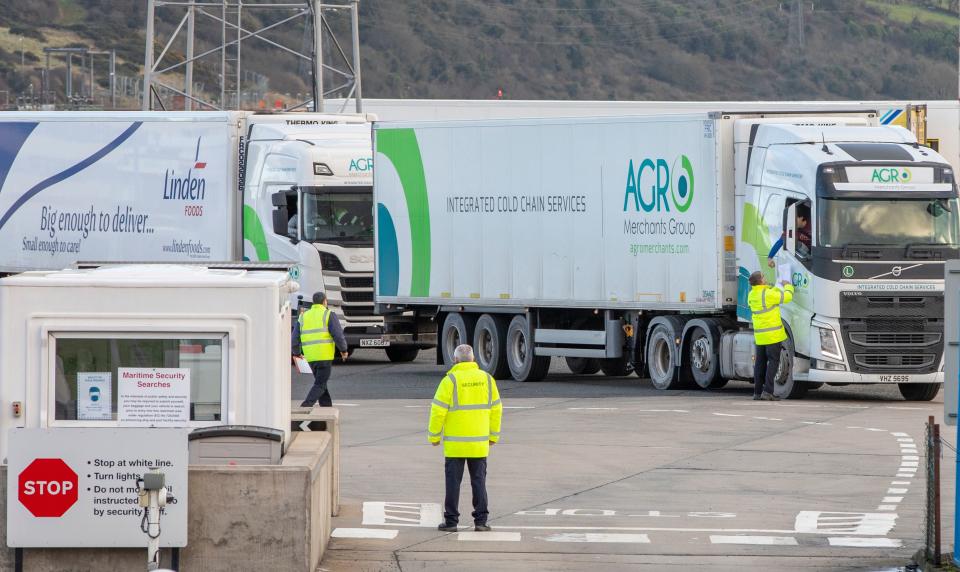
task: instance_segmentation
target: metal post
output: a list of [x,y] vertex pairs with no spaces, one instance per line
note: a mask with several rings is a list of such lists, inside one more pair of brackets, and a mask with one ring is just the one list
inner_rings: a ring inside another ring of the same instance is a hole
[[361,71],[359,28],[359,0],[351,0],[351,7],[352,30],[353,42],[354,91],[356,111],[358,113],[362,113]]
[[221,74],[220,78],[221,82],[220,97],[220,106],[222,109],[226,109],[226,73],[227,28],[226,24],[227,20],[227,0],[222,0],[222,16],[221,20],[222,28],[221,33],[222,37],[221,50]]
[[185,69],[185,92],[187,96],[184,99],[184,110],[188,111],[192,110],[193,102],[191,98],[193,97],[193,77],[194,65],[193,61],[195,49],[194,47],[195,33],[195,6],[192,0],[188,8],[187,35],[186,57],[187,61]]
[[322,42],[323,26],[322,5],[321,0],[313,0],[314,53],[313,67],[314,77],[314,112],[323,112],[323,46]]
[[155,5],[154,0],[147,0],[147,13],[146,36],[143,91],[142,110],[147,111],[151,109],[151,92],[150,87],[152,83],[152,74],[154,66],[154,33]]
[[116,54],[115,50],[111,50],[110,55],[110,82],[109,80],[111,95],[111,106],[114,110],[116,107]]
[[[940,459],[941,451],[940,428],[939,424],[933,424],[932,428],[933,438],[933,453],[934,457],[933,462],[934,473],[936,480],[934,486],[934,508],[935,530],[934,544],[935,548],[934,557],[934,564],[940,567],[941,561],[941,517],[940,502],[941,498],[940,487]],[[933,418],[931,415],[931,422]]]
[[68,103],[72,96],[72,53],[67,53],[67,66],[66,89],[66,94]]
[[[956,455],[955,460],[955,492],[954,515],[954,536],[953,563],[960,567],[960,455]],[[960,439],[960,423],[957,423],[957,429],[956,438]]]
[[242,7],[243,0],[237,0],[237,24],[236,29],[237,33],[236,44],[236,58],[235,62],[236,82],[236,110],[242,109],[241,96],[241,88],[242,84],[241,73],[241,54],[242,22]]

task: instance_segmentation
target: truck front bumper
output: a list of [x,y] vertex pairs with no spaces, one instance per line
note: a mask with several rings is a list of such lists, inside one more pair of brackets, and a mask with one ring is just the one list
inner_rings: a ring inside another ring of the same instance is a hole
[[846,371],[832,371],[816,369],[810,369],[806,378],[807,382],[830,383],[859,384],[887,384],[910,383],[944,383],[944,372],[939,372],[924,374],[863,374]]

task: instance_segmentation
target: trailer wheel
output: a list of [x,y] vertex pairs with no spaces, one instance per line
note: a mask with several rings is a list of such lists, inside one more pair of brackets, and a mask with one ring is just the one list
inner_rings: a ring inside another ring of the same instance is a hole
[[525,315],[517,315],[511,321],[507,329],[506,344],[506,357],[511,376],[517,381],[541,381],[549,371],[550,363],[550,356],[535,356],[534,351],[534,345],[532,332],[528,321]]
[[694,382],[702,389],[716,389],[725,385],[727,381],[719,379],[719,356],[712,337],[704,328],[697,326],[691,331],[688,352],[683,361],[689,369]]
[[483,314],[476,323],[473,344],[476,360],[480,368],[489,373],[495,378],[505,378],[511,373],[506,358],[506,334],[507,326],[502,318],[488,314]]
[[601,370],[607,377],[622,377],[630,375],[633,371],[633,367],[627,358],[623,357],[624,358],[612,358],[599,360]]
[[807,393],[807,385],[803,382],[796,380],[793,375],[794,349],[792,339],[789,337],[781,343],[781,351],[779,364],[774,383],[774,394],[783,399],[800,399]]
[[647,344],[646,359],[652,385],[657,389],[664,390],[671,390],[678,389],[681,384],[676,371],[676,347],[673,334],[665,325],[661,324],[654,327]]
[[468,344],[472,342],[474,326],[476,321],[475,317],[469,314],[451,313],[446,316],[442,327],[441,340],[440,345],[444,364],[450,368],[453,364],[453,357],[454,351],[458,345],[464,344]]
[[905,400],[912,401],[929,401],[935,398],[943,385],[936,383],[902,383],[897,385]]
[[405,363],[414,361],[418,355],[419,351],[419,347],[406,347],[402,346],[398,347],[389,346],[385,348],[385,352],[389,360],[394,363]]
[[600,361],[598,359],[590,358],[566,357],[565,359],[567,367],[571,370],[572,373],[580,375],[593,375],[600,371],[601,367]]

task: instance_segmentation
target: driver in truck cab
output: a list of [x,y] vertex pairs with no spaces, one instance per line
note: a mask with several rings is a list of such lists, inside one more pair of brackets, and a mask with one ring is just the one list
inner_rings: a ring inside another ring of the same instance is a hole
[[[803,205],[799,205],[796,212],[797,254],[804,256],[809,256],[812,244],[811,236],[809,207]],[[771,269],[775,267],[775,263],[774,259],[779,250],[783,247],[786,235],[785,230],[774,244],[768,254],[768,265]]]
[[754,368],[754,400],[775,401],[780,399],[774,395],[774,382],[780,363],[782,342],[787,339],[780,312],[780,306],[793,300],[794,286],[786,281],[781,281],[782,288],[767,285],[763,272],[757,271],[750,274],[749,283],[751,287],[748,298],[748,303],[751,311],[754,337],[756,346]]

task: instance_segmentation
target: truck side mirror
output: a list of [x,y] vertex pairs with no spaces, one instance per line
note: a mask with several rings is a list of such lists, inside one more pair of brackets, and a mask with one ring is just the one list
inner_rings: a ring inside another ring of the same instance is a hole
[[288,231],[289,215],[287,207],[285,206],[275,208],[272,212],[272,219],[273,233],[280,236],[288,236]]
[[785,236],[783,248],[786,251],[796,254],[796,213],[797,203],[792,203],[787,207],[785,217],[786,218],[784,227],[785,231]]

